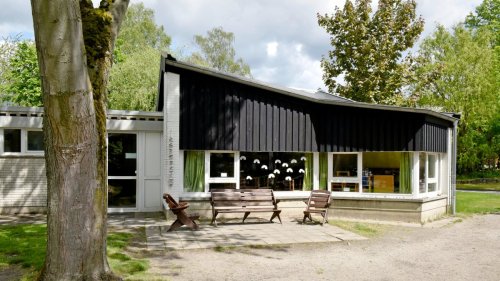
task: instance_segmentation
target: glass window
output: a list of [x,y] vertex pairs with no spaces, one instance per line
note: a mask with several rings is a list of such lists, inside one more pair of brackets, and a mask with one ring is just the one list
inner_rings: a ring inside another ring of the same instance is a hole
[[135,134],[129,134],[110,133],[108,136],[108,176],[136,176],[137,143]]
[[419,153],[419,192],[421,193],[425,193],[426,191],[426,168],[425,170],[426,164],[426,154],[424,153]]
[[428,186],[428,192],[433,192],[437,190],[437,183],[429,183]]
[[429,154],[428,157],[428,177],[431,178],[436,178],[436,159],[437,159],[436,155]]
[[212,191],[214,189],[236,189],[236,184],[234,183],[210,183],[209,186],[209,191]]
[[356,154],[333,154],[333,177],[357,177],[357,159],[358,155]]
[[114,207],[125,208],[132,208],[136,207],[136,179],[108,179],[108,206],[112,208]]
[[28,131],[27,134],[27,141],[28,145],[27,150],[30,151],[43,151],[44,149],[44,143],[43,132],[41,131]]
[[184,183],[185,191],[190,192],[203,192],[205,188],[205,155],[204,151],[184,151]]
[[19,129],[4,129],[4,152],[21,152],[21,130]]
[[410,153],[392,152],[367,152],[363,154],[363,161],[362,182],[363,192],[378,193],[402,193],[407,194],[411,193],[411,165],[412,167]]
[[312,190],[313,161],[312,153],[265,152],[259,153],[242,152],[240,155],[240,188],[270,188],[274,190],[287,191],[293,191]]
[[234,178],[234,153],[210,153],[210,178]]

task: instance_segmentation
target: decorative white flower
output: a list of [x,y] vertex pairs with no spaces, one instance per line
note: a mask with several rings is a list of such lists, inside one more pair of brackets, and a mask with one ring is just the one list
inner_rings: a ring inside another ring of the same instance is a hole
[[252,162],[255,164],[260,164],[260,160],[258,159],[256,159]]
[[288,167],[289,166],[288,163],[284,163],[283,162],[282,167]]
[[268,177],[269,179],[274,178],[275,178],[275,175],[272,173],[268,175]]
[[281,160],[277,159],[275,161],[276,165],[277,163],[281,163]]
[[263,169],[267,170],[268,168],[268,166],[267,165],[263,165],[262,164],[261,169]]
[[254,179],[250,176],[247,176],[246,179],[247,180],[251,180]]
[[304,156],[303,156],[299,159],[302,161],[306,161],[308,159]]
[[287,176],[285,179],[285,180],[290,181],[292,180],[290,176]]
[[246,160],[246,157],[244,156],[240,156],[240,160]]
[[295,159],[293,159],[289,162],[292,164],[298,163],[297,162],[297,160]]
[[277,169],[276,168],[273,172],[273,173],[278,174],[280,174],[280,171]]
[[291,168],[289,168],[285,171],[287,171],[287,173],[293,173],[293,169]]
[[305,173],[305,170],[303,169],[299,169],[299,173]]

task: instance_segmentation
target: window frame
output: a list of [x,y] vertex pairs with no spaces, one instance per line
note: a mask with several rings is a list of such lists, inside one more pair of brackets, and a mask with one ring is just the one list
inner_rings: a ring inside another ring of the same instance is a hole
[[[210,193],[210,184],[223,183],[235,183],[236,189],[240,189],[239,179],[240,179],[239,175],[240,167],[239,163],[240,151],[222,151],[210,150],[205,152],[205,193]],[[211,154],[215,154],[217,153],[230,153],[234,155],[233,164],[233,177],[210,177],[210,158]],[[188,192],[191,193],[193,192]]]
[[[334,194],[362,194],[362,162],[363,158],[362,156],[362,152],[334,152],[332,153],[328,153],[328,184],[327,189]],[[349,154],[357,156],[356,162],[357,170],[357,177],[346,177],[348,176],[341,177],[333,175],[333,156],[338,154],[345,155]],[[358,184],[358,192],[336,191],[332,191],[332,183],[353,183]]]
[[[14,156],[31,155],[44,156],[44,150],[28,150],[28,132],[30,131],[43,132],[43,130],[38,128],[27,128],[9,127],[0,128],[0,156]],[[4,152],[5,140],[4,133],[6,129],[9,130],[20,130],[20,152]]]

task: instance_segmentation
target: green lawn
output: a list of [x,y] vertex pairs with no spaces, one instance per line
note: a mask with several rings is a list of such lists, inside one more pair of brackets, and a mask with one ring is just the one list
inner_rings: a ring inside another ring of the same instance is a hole
[[483,193],[465,192],[457,192],[456,203],[456,209],[457,213],[472,214],[476,214],[495,213],[500,212],[500,194]]
[[[25,224],[27,225],[5,226],[0,226],[0,271],[10,266],[20,266],[26,270],[25,275],[22,280],[35,280],[37,275],[44,263],[46,246],[46,224],[38,225]],[[121,276],[126,280],[149,280],[150,278],[146,272],[149,267],[149,262],[145,259],[134,257],[126,248],[135,240],[144,238],[138,233],[112,232],[108,234],[108,260],[113,272]]]
[[457,184],[457,189],[468,190],[485,190],[500,191],[500,183],[480,183],[478,184]]

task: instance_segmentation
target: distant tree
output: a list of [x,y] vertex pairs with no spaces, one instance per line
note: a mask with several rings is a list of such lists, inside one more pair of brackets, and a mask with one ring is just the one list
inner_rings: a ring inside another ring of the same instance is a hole
[[10,58],[16,53],[17,45],[20,41],[20,36],[16,36],[12,37],[7,37],[0,41],[0,101],[2,93],[3,94],[1,86],[6,84],[6,79],[5,74],[10,72],[9,67],[10,62]]
[[108,102],[111,109],[134,110],[152,111],[155,107],[156,97],[158,90],[158,80],[160,61],[160,55],[159,51],[149,46],[145,46],[142,51],[132,53],[127,55],[125,60],[113,66],[111,73]]
[[423,41],[417,56],[411,59],[415,77],[410,87],[412,98],[419,106],[430,106],[438,108],[442,111],[457,112],[463,113],[459,125],[458,150],[458,170],[462,173],[466,173],[480,169],[485,165],[489,164],[500,154],[500,147],[498,129],[494,123],[498,121],[498,112],[500,112],[500,95],[498,91],[500,87],[498,75],[495,71],[496,65],[491,40],[493,35],[489,29],[480,29],[476,31],[471,31],[458,24],[450,31],[439,25],[435,32]]
[[324,28],[331,37],[330,42],[333,48],[321,62],[323,70],[323,79],[330,92],[361,102],[388,104],[398,104],[402,98],[402,89],[404,82],[404,64],[400,62],[403,52],[412,47],[423,29],[423,21],[421,17],[417,18],[415,11],[416,3],[412,0],[378,0],[378,10],[372,13],[371,0],[358,0],[354,3],[348,0],[341,11],[337,6],[334,14],[317,15],[319,25]]
[[251,77],[251,71],[249,65],[240,58],[236,59],[236,52],[233,45],[235,38],[233,32],[225,32],[222,27],[216,27],[209,31],[208,31],[206,36],[198,35],[194,37],[195,42],[200,51],[194,52],[188,59],[189,62],[202,66],[213,68],[223,72],[232,73],[243,76]]
[[128,9],[127,14],[117,39],[115,53],[115,65],[111,70],[111,74],[109,86],[109,107],[113,109],[136,110],[140,110],[149,111],[154,110],[155,100],[158,89],[158,76],[160,64],[160,55],[169,49],[171,39],[165,32],[163,26],[157,26],[154,21],[154,11],[146,7],[141,3],[131,5]]
[[[150,47],[160,52],[168,50],[171,43],[171,38],[166,34],[163,26],[156,25],[154,18],[154,10],[147,8],[145,8],[143,3],[138,3],[129,5],[125,19],[121,28],[119,37],[117,38],[115,52],[118,53],[118,62],[122,55],[128,55],[142,51],[144,47]],[[159,58],[157,63],[159,66]]]
[[475,8],[475,13],[471,13],[466,17],[465,22],[466,27],[470,29],[476,29],[484,27],[489,28],[495,36],[491,37],[495,40],[495,45],[498,46],[500,45],[500,0],[483,0],[482,4]]
[[36,48],[34,42],[28,41],[20,41],[15,45],[13,53],[9,58],[6,64],[4,72],[2,74],[2,84],[0,84],[0,92],[4,93],[2,101],[17,105],[26,106],[43,106],[41,88],[41,84],[37,59]]

